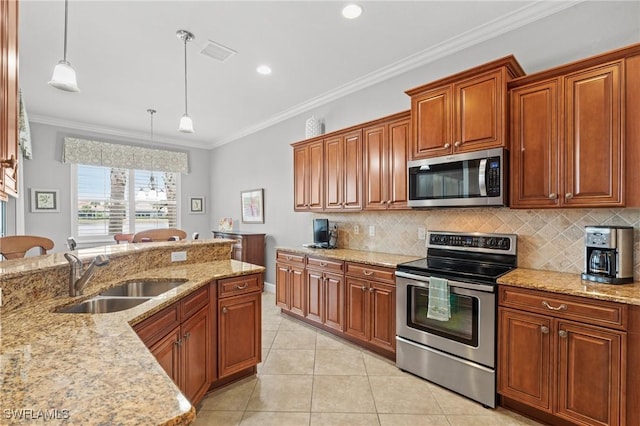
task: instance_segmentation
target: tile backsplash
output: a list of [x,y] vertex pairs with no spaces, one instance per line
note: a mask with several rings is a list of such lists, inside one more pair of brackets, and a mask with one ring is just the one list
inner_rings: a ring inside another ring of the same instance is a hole
[[[617,209],[576,209],[520,210],[504,208],[456,208],[423,210],[315,214],[314,217],[328,217],[332,224],[338,224],[338,246],[344,248],[421,256],[426,255],[425,240],[418,240],[418,229],[445,231],[498,233],[512,233],[518,235],[518,267],[573,273],[583,272],[585,251],[584,246],[584,227],[588,225],[614,225],[634,227],[634,279],[640,281],[640,209],[635,208]],[[369,236],[370,226],[374,227],[375,236]],[[356,224],[360,232],[355,232]]]

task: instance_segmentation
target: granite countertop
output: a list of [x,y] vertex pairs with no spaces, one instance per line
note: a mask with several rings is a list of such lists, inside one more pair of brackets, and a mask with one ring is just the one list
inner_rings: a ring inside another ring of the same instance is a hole
[[317,249],[301,247],[302,248],[278,247],[275,249],[290,252],[323,257],[331,259],[356,262],[371,265],[392,268],[396,268],[398,264],[420,259],[422,257],[375,252],[347,249]]
[[636,282],[628,284],[614,285],[597,283],[580,279],[580,275],[576,274],[565,273],[522,268],[518,268],[498,278],[498,283],[503,285],[547,291],[561,294],[565,294],[634,305],[640,305],[640,282]]
[[265,271],[263,267],[232,260],[221,260],[205,263],[185,264],[154,269],[126,277],[118,282],[141,278],[170,278],[187,280],[184,284],[129,310],[107,314],[63,314],[53,312],[58,307],[89,298],[95,294],[88,294],[79,298],[55,297],[6,313],[0,312],[0,375],[3,424],[41,422],[46,418],[55,423],[86,425],[97,424],[151,424],[178,425],[191,423],[195,416],[195,410],[168,376],[131,327],[149,316],[215,279]]

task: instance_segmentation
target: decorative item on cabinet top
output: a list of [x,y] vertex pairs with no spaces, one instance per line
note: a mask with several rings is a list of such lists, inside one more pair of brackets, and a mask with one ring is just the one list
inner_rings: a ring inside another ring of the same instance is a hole
[[309,119],[306,120],[305,131],[305,137],[308,139],[323,134],[323,129],[324,125],[323,125],[322,121],[315,117],[313,114]]

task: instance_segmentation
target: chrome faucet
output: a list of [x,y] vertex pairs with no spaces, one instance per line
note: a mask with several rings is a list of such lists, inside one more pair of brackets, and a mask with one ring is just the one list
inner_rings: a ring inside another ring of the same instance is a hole
[[107,265],[109,262],[109,258],[104,255],[98,255],[93,259],[87,269],[83,273],[83,263],[78,257],[70,253],[65,253],[64,256],[69,261],[70,265],[69,293],[72,297],[81,295],[84,288],[92,277],[95,271],[95,267],[101,267]]

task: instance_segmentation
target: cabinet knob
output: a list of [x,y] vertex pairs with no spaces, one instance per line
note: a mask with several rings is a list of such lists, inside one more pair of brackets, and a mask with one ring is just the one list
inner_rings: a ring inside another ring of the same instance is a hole
[[367,290],[367,286],[363,285],[361,288],[362,291],[366,291]]
[[457,147],[461,146],[461,142],[457,141],[454,143],[455,148],[456,147]]
[[566,193],[565,196],[566,199],[571,199],[573,198],[573,194],[571,193]]
[[173,342],[174,345],[176,346],[180,346],[182,342],[182,339],[178,339],[178,340]]
[[183,335],[183,339],[186,340],[190,338],[190,332],[188,332]]
[[550,193],[548,197],[549,199],[553,200],[557,199],[557,194],[555,193]]
[[546,326],[541,326],[541,332],[544,334],[548,334],[549,332],[549,328]]
[[451,146],[451,144],[449,143],[445,143],[444,146],[444,148],[450,148]]
[[235,289],[242,290],[242,289],[246,289],[250,283],[246,282],[241,286],[237,284],[234,285]]
[[228,312],[228,309],[225,305],[222,309],[222,313],[225,314]]
[[568,307],[564,304],[559,305],[558,307],[554,307],[550,305],[547,301],[542,301],[542,305],[547,308],[551,310],[557,311],[566,310],[567,308]]
[[0,167],[6,168],[15,169],[17,165],[17,160],[14,155],[11,155],[11,158],[3,160],[0,161]]
[[371,287],[370,289],[369,287],[369,292],[375,292],[375,288]]
[[567,331],[563,330],[560,330],[559,332],[559,336],[562,338],[566,338],[568,334]]

